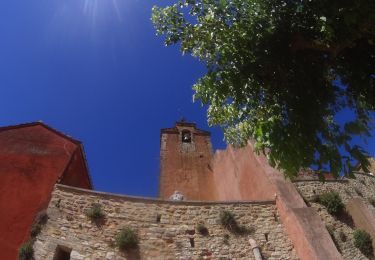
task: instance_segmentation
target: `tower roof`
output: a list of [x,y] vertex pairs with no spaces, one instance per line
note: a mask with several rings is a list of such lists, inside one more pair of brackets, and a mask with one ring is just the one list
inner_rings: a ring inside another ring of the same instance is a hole
[[196,123],[192,122],[187,122],[186,120],[182,119],[182,120],[175,122],[175,126],[171,128],[165,128],[161,129],[161,134],[166,133],[173,134],[177,134],[179,133],[181,128],[186,128],[190,130],[196,135],[204,135],[209,136],[211,135],[210,132],[203,130],[199,129],[196,127]]

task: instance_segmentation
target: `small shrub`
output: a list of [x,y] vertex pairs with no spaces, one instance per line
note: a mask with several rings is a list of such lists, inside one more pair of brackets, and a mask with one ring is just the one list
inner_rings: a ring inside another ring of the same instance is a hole
[[244,235],[254,233],[255,229],[252,227],[248,228],[248,227],[238,225],[238,224],[234,216],[231,212],[227,211],[222,211],[220,214],[220,221],[223,226],[229,231],[238,235]]
[[115,244],[120,250],[124,250],[133,249],[138,247],[138,237],[135,231],[133,230],[129,227],[125,227],[118,233],[115,239]]
[[375,207],[375,198],[371,197],[372,198],[368,198],[369,203],[374,207]]
[[325,206],[328,212],[329,213],[333,215],[339,215],[343,210],[345,206],[344,205],[338,193],[336,192],[328,192],[320,195],[319,200],[322,205]]
[[100,204],[97,203],[93,203],[91,208],[86,211],[86,216],[90,218],[92,220],[99,220],[103,218],[104,218],[104,213]]
[[30,231],[30,235],[33,239],[34,238],[41,232],[43,225],[45,225],[46,224],[48,220],[48,216],[45,210],[43,210],[36,214],[35,218],[34,216],[34,221],[32,226],[31,227]]
[[362,197],[363,197],[363,195],[361,191],[357,188],[354,188],[354,189],[357,194],[358,195]]
[[373,255],[372,239],[370,235],[364,230],[356,230],[353,235],[354,240],[354,244],[364,255],[369,256]]
[[200,234],[205,236],[208,235],[208,230],[206,226],[202,223],[198,223],[196,227],[197,230]]
[[366,185],[365,181],[362,179],[358,181],[360,181],[360,183],[362,183],[364,185]]
[[222,211],[220,214],[220,221],[223,226],[227,229],[231,231],[234,231],[236,228],[238,226],[234,216],[231,212],[227,211]]
[[33,254],[34,256],[33,244],[33,240],[30,240],[21,245],[20,249],[19,247],[18,259],[21,260],[32,260],[34,259]]
[[30,233],[31,237],[35,238],[41,231],[42,227],[40,224],[33,224],[31,228]]

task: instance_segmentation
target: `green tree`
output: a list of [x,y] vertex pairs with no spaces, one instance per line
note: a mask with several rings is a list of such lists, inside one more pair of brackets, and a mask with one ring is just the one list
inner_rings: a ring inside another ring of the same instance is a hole
[[[158,35],[165,35],[165,45],[180,44],[182,53],[189,53],[207,65],[207,72],[193,87],[195,91],[194,99],[208,105],[208,122],[212,125],[218,125],[223,128],[226,141],[235,145],[242,146],[250,139],[254,140],[256,151],[266,153],[271,164],[283,170],[287,177],[294,177],[301,168],[313,166],[322,171],[327,170],[335,174],[342,172],[350,174],[355,163],[359,162],[365,170],[368,166],[367,155],[363,148],[353,143],[352,138],[356,136],[366,139],[373,128],[373,114],[375,107],[375,0],[299,0],[176,0],[174,4],[164,7],[153,7],[152,19]],[[337,121],[337,115],[344,111],[349,111],[354,115],[343,123]]]

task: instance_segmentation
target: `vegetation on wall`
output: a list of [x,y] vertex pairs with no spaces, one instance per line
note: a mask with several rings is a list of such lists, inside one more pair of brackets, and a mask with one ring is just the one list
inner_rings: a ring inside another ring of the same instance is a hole
[[139,241],[137,233],[132,229],[129,227],[125,227],[116,235],[115,240],[115,245],[121,250],[125,250],[137,248],[138,246]]
[[345,208],[344,204],[341,199],[341,198],[337,192],[332,191],[330,192],[324,193],[319,196],[319,202],[324,206],[325,206],[329,214],[336,215],[336,216],[343,212],[344,208]]
[[105,215],[102,209],[102,208],[101,204],[97,203],[93,203],[90,209],[86,210],[85,215],[91,219],[91,220],[96,221],[104,218]]
[[220,212],[220,223],[229,231],[236,234],[241,235],[250,234],[254,232],[254,228],[251,227],[251,228],[239,225],[236,220],[234,214],[229,211],[228,211],[225,210]]
[[[225,137],[228,142],[240,146],[245,144],[250,139],[254,140],[256,151],[267,152],[269,162],[283,171],[289,177],[296,176],[301,168],[313,166],[322,171],[328,171],[337,175],[341,172],[350,175],[357,161],[363,170],[368,170],[369,163],[364,148],[352,142],[354,137],[368,138],[373,127],[372,121],[375,108],[375,2],[371,0],[345,1],[339,0],[294,1],[258,0],[174,0],[168,7],[153,7],[152,19],[158,35],[165,35],[165,45],[179,44],[182,53],[189,53],[207,65],[207,72],[194,86],[194,98],[208,106],[208,121],[210,125],[220,125],[224,130]],[[337,114],[349,110],[352,116],[340,117],[344,122],[338,122]]]
[[33,239],[34,238],[41,232],[43,225],[45,225],[46,224],[48,220],[48,216],[45,210],[42,210],[35,216],[34,221],[31,227],[30,231],[30,235]]
[[196,227],[197,230],[199,234],[203,235],[205,236],[209,234],[208,229],[203,223],[198,223]]
[[41,210],[43,211],[38,212],[35,217],[32,225],[30,229],[30,233],[31,239],[30,239],[21,245],[18,252],[18,259],[21,260],[33,260],[34,258],[34,252],[33,247],[35,240],[36,237],[38,236],[42,229],[44,224],[46,224],[48,220],[48,216],[45,210]]
[[33,260],[34,258],[34,252],[33,247],[34,241],[32,240],[28,240],[20,246],[18,254],[18,260]]
[[353,235],[354,240],[354,244],[364,255],[368,256],[372,256],[373,254],[373,252],[372,239],[369,233],[368,233],[364,230],[356,230]]

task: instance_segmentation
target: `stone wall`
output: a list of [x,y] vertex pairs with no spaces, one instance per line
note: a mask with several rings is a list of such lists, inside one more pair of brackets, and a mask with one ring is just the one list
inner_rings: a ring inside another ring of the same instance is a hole
[[345,205],[352,199],[356,198],[360,199],[375,216],[375,207],[370,203],[371,199],[375,199],[375,179],[373,176],[365,174],[355,174],[356,178],[354,179],[345,179],[337,181],[326,181],[325,183],[315,180],[306,180],[293,182],[298,189],[303,197],[307,200],[311,207],[314,207],[334,236],[338,248],[345,259],[367,259],[358,249],[354,247],[353,240],[353,233],[356,227],[355,227],[350,215],[345,215],[340,218],[334,217],[328,213],[324,206],[313,201],[315,197],[325,192],[334,191],[338,192]]
[[375,199],[375,177],[367,174],[357,173],[355,175],[355,179],[345,179],[337,181],[326,181],[325,183],[318,181],[307,181],[309,180],[302,181],[298,181],[294,182],[295,185],[304,197],[309,200],[313,199],[314,196],[329,191],[333,190],[339,193],[341,198],[345,204],[352,198],[359,198],[366,204],[370,211],[372,211],[375,215],[375,208],[370,202],[371,199]]
[[[71,259],[160,259],[255,259],[248,241],[250,237],[256,240],[265,259],[298,259],[291,243],[285,234],[283,226],[279,220],[274,201],[252,202],[176,202],[138,198],[95,192],[56,184],[47,212],[49,219],[36,239],[34,246],[36,259],[53,259],[57,246],[71,249]],[[140,240],[139,249],[128,252],[120,252],[114,245],[114,239],[117,233],[126,225],[137,231]],[[249,230],[254,229],[252,233],[245,235],[234,234],[228,231],[220,224],[219,215],[222,210],[228,210],[234,214],[239,224]],[[106,216],[103,223],[96,225],[85,215],[85,211],[91,207],[92,203],[101,203]],[[197,232],[196,225],[201,222],[208,228],[208,235],[202,235]],[[194,238],[194,248],[189,242]]]

